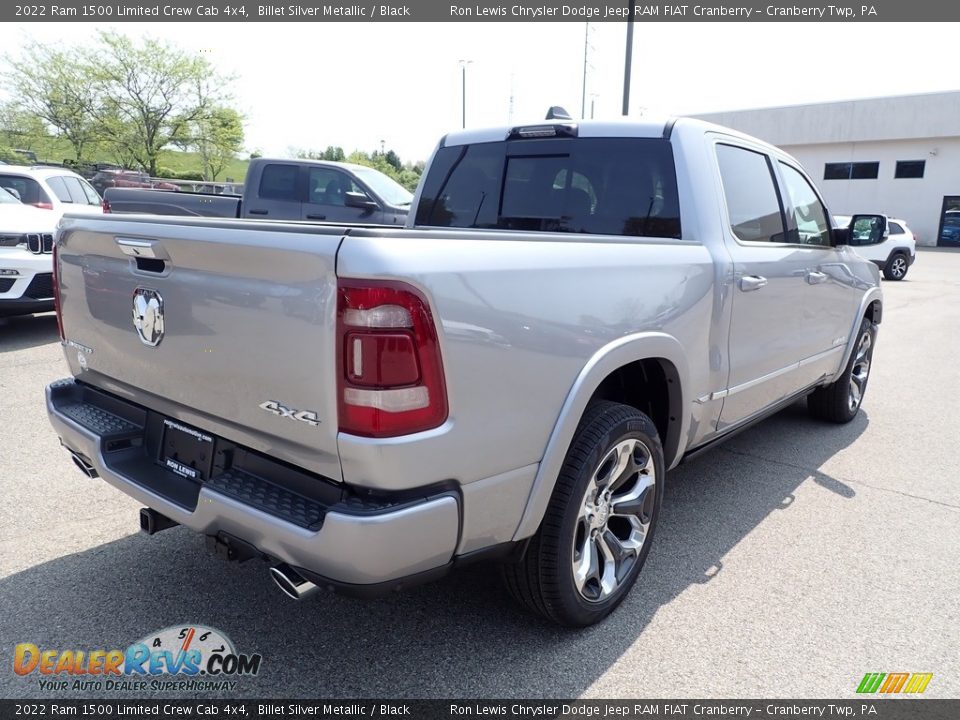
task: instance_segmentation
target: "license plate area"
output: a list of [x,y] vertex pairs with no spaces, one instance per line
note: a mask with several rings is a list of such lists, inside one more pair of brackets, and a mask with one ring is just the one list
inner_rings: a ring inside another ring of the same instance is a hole
[[167,469],[182,477],[201,482],[210,478],[214,457],[214,438],[203,432],[169,419],[163,419],[163,435],[160,445],[159,463]]

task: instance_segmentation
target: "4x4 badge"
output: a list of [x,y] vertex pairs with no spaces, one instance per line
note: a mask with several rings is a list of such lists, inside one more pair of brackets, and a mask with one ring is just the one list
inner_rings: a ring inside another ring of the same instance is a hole
[[320,425],[320,421],[318,416],[314,411],[300,410],[293,408],[289,408],[278,402],[273,400],[268,400],[259,405],[260,408],[274,414],[284,418],[288,418],[300,421],[316,427]]
[[164,332],[163,299],[157,291],[144,288],[138,288],[134,291],[133,300],[133,322],[142,343],[155,348],[162,340]]

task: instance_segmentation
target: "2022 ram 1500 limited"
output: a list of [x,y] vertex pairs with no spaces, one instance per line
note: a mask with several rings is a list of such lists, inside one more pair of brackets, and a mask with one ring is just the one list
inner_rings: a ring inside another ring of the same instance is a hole
[[[328,586],[369,593],[435,577],[461,562],[499,557],[509,589],[522,603],[558,623],[576,626],[597,622],[614,608],[633,585],[651,547],[668,468],[804,395],[814,417],[845,423],[857,414],[866,388],[882,300],[877,267],[846,246],[847,230],[834,228],[819,192],[793,158],[755,139],[695,119],[663,123],[547,122],[539,125],[452,133],[441,140],[415,198],[415,214],[404,229],[114,216],[65,219],[58,235],[56,274],[61,331],[72,378],[53,383],[46,394],[50,420],[78,466],[143,502],[142,526],[148,533],[180,523],[206,535],[211,546],[228,558],[263,557],[281,588],[294,598]],[[883,217],[855,216],[881,234]]]

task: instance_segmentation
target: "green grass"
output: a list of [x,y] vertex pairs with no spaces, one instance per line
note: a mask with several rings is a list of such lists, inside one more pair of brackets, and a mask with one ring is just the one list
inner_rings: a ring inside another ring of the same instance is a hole
[[[67,141],[53,137],[41,138],[28,144],[21,139],[0,136],[0,144],[15,148],[22,148],[34,151],[41,161],[61,163],[66,159],[75,159],[75,154]],[[201,172],[202,165],[199,154],[192,152],[183,152],[172,150],[162,150],[157,165],[178,172]],[[234,182],[240,182],[244,180],[249,163],[248,159],[235,159],[218,176],[217,181],[224,182],[227,177],[233,178]],[[89,154],[88,159],[94,162],[114,162],[108,152],[95,150]]]
[[[175,172],[200,172],[202,167],[200,156],[193,152],[183,152],[168,150],[162,150],[157,165],[173,170]],[[217,180],[222,183],[229,177],[235,182],[243,182],[250,161],[245,159],[235,159],[219,174]]]

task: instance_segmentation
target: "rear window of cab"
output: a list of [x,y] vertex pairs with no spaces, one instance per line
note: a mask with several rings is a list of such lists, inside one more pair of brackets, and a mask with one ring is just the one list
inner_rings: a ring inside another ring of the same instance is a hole
[[437,151],[424,184],[416,215],[416,225],[423,226],[638,236],[680,239],[681,235],[679,203],[673,154],[669,141],[658,138],[533,138],[441,148]]
[[15,190],[19,195],[21,203],[34,205],[38,203],[49,203],[50,199],[37,181],[31,178],[18,175],[6,174],[0,174],[0,186]]

